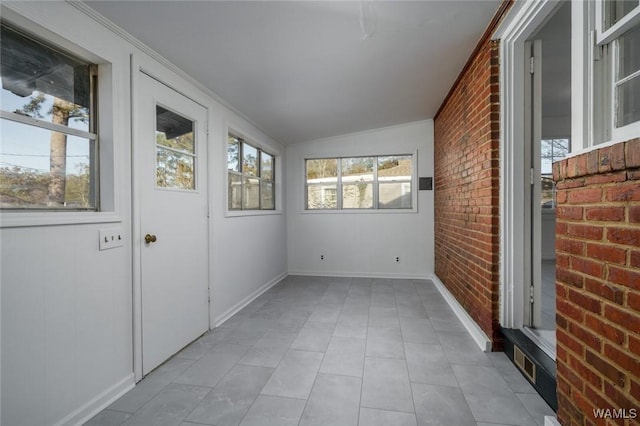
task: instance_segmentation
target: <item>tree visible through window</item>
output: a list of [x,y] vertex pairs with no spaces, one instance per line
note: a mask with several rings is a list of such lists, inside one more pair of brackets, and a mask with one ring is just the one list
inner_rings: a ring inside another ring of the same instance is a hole
[[229,133],[227,147],[228,179],[228,210],[275,210],[275,156],[249,144],[239,137]]

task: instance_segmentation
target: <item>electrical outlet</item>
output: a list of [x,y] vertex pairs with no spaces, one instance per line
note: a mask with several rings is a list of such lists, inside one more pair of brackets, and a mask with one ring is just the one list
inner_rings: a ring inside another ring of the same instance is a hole
[[100,250],[105,250],[124,246],[124,239],[123,232],[121,228],[112,228],[110,229],[103,229],[99,231],[99,246]]
[[400,257],[398,256],[395,257],[395,262],[398,263],[400,263]]
[[320,255],[320,260],[325,260],[325,258],[323,254]]

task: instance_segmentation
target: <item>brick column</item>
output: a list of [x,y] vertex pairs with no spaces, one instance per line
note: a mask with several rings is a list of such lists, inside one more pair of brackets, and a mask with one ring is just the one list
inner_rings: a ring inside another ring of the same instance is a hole
[[[557,189],[556,256],[557,267],[556,284],[557,308],[557,356],[558,418],[563,425],[640,424],[640,138],[630,141],[599,149],[555,163],[553,168]],[[635,412],[636,419],[600,419],[608,415],[633,417]],[[597,408],[611,411],[596,413]]]

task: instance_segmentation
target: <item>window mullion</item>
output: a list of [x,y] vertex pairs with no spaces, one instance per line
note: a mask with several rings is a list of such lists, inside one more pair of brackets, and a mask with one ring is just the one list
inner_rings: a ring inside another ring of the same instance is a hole
[[378,156],[374,157],[373,172],[373,180],[372,184],[373,200],[373,209],[379,209],[379,193],[378,170]]
[[343,187],[342,186],[342,158],[338,158],[336,159],[337,167],[337,181],[336,185],[337,199],[337,208],[338,210],[342,210]]

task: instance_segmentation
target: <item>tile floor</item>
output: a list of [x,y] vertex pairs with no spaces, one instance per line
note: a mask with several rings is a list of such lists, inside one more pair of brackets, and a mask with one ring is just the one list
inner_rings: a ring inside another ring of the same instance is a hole
[[151,426],[240,425],[336,425],[340,426],[448,425],[543,425],[544,416],[554,414],[503,353],[483,353],[467,333],[432,283],[427,280],[403,280],[290,276],[264,294],[221,326],[200,338],[150,374],[133,389],[89,421],[86,425],[147,425]]

